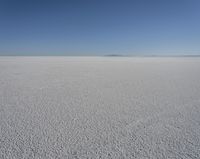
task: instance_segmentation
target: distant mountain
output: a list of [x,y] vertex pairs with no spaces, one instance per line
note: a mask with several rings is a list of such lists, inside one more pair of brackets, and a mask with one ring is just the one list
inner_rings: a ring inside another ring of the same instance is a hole
[[113,54],[107,54],[109,55],[105,55],[103,56],[112,57],[200,57],[200,55],[196,54],[198,55],[193,54],[195,55],[127,55]]
[[123,57],[125,55],[113,54],[108,54],[110,55],[106,55],[104,56],[113,57]]

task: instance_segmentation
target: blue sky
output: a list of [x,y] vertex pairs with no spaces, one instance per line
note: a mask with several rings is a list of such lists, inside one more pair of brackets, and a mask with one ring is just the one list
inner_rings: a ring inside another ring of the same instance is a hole
[[134,55],[192,55],[196,54],[200,55],[200,0],[0,0],[0,55],[82,55],[104,55],[111,54]]

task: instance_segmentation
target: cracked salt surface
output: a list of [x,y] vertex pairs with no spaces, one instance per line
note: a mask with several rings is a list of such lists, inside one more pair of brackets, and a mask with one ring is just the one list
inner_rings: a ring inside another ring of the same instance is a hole
[[200,158],[200,58],[149,58],[103,57],[0,57],[0,158],[5,159],[39,158],[43,159],[48,158],[79,158],[83,159],[90,158],[143,158],[147,159],[162,158],[184,158]]

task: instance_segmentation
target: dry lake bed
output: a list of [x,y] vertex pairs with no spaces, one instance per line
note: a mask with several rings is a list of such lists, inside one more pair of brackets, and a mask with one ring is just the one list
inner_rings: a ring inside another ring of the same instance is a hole
[[157,57],[75,57],[0,57],[0,159],[9,159],[76,159],[127,159],[196,159],[200,159],[200,58],[196,57],[165,57],[161,58]]

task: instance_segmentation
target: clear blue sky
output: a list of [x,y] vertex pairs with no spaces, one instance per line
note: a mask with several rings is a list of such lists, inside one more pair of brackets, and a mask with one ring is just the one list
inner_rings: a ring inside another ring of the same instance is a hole
[[186,54],[190,55],[195,54],[200,54],[200,0],[0,0],[0,55],[104,55],[111,54],[134,55],[177,55]]

